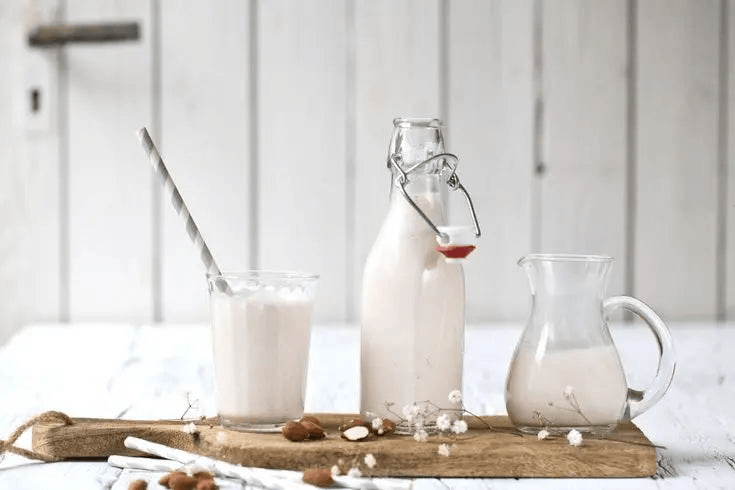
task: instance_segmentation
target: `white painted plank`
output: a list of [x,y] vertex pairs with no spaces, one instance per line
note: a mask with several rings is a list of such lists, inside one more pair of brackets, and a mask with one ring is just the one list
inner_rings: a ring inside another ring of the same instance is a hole
[[[457,153],[460,159],[458,174],[472,196],[483,233],[476,250],[465,264],[467,316],[469,321],[523,318],[527,312],[529,294],[524,275],[515,264],[519,256],[531,250],[531,201],[533,109],[532,70],[533,66],[532,50],[533,28],[532,1],[453,1],[449,5],[449,81],[448,150]],[[450,208],[455,222],[466,224],[471,223],[461,195],[450,192]]]
[[346,223],[345,200],[345,132],[346,40],[345,3],[337,0],[321,0],[316,2],[296,3],[284,1],[258,3],[258,91],[259,141],[258,146],[259,204],[258,209],[259,267],[269,269],[296,269],[319,273],[321,277],[315,310],[316,321],[341,320],[345,317]]
[[546,252],[561,252],[607,254],[615,257],[617,264],[612,273],[609,293],[618,295],[623,290],[626,255],[626,225],[625,221],[626,197],[626,2],[568,0],[563,2],[542,2],[542,68],[544,109],[542,155],[547,170],[540,177],[540,250]]
[[658,0],[638,2],[637,59],[638,132],[637,137],[637,214],[635,234],[635,293],[666,317],[714,319],[716,295],[715,259],[717,179],[718,61],[719,1],[707,1],[672,3]]
[[388,208],[390,184],[390,173],[385,164],[392,128],[392,119],[399,116],[439,117],[439,61],[440,47],[439,24],[439,4],[437,0],[424,1],[416,0],[396,2],[389,0],[357,0],[355,4],[355,142],[354,154],[355,168],[354,207],[353,220],[354,224],[355,248],[352,264],[354,281],[352,288],[354,311],[350,315],[358,319],[362,286],[362,273],[365,262]]
[[[214,2],[166,0],[161,2],[162,82],[162,151],[172,176],[220,267],[229,271],[248,269],[249,233],[249,58],[248,54],[249,24],[248,2]],[[203,266],[197,251],[188,238],[181,221],[168,200],[164,199],[162,213],[163,218],[162,245],[162,282],[163,320],[178,322],[205,321],[208,317],[208,298]]]
[[[0,166],[0,280],[4,286],[3,299],[0,303],[0,344],[25,322],[40,320],[56,321],[59,317],[59,176],[57,106],[58,97],[57,86],[58,57],[55,51],[48,52],[30,48],[26,43],[27,32],[35,23],[53,21],[57,0],[44,0],[33,5],[17,2],[3,3],[0,9],[0,94],[0,152],[4,164]],[[31,108],[31,91],[34,87],[39,90],[39,112],[34,114]]]
[[727,165],[728,185],[726,210],[727,222],[727,231],[726,240],[727,252],[726,293],[727,319],[735,322],[735,2],[729,0],[728,38],[729,40],[728,51],[729,58],[727,63],[728,75],[728,106],[727,111],[728,129],[727,154],[728,161]]
[[144,0],[104,2],[89,0],[67,1],[67,17],[70,22],[86,22],[137,20],[142,28],[140,41],[66,47],[69,66],[69,119],[68,123],[70,238],[70,301],[71,317],[73,321],[97,319],[142,321],[150,318],[152,308],[151,269],[151,215],[153,175],[135,136],[135,131],[143,125],[150,125],[151,109],[151,31],[149,2]]

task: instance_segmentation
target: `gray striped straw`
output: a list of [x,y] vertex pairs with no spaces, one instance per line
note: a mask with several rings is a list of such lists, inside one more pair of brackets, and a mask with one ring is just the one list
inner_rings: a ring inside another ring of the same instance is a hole
[[[191,240],[200,252],[200,257],[206,268],[208,273],[219,275],[222,274],[182,198],[176,186],[146,128],[142,127],[137,133],[139,139],[149,160],[159,178],[162,185],[174,208],[185,224],[186,230]],[[229,294],[233,293],[226,281],[222,279],[215,282],[220,290]]]

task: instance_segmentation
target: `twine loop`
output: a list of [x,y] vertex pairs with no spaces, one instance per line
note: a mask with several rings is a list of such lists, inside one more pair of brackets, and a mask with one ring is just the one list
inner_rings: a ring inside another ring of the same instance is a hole
[[26,458],[47,462],[53,462],[62,460],[63,458],[44,454],[18,447],[13,445],[22,434],[29,428],[37,424],[59,423],[63,425],[73,425],[73,420],[64,413],[56,411],[48,411],[32,417],[14,431],[7,440],[0,439],[0,461],[2,461],[6,452],[20,455]]

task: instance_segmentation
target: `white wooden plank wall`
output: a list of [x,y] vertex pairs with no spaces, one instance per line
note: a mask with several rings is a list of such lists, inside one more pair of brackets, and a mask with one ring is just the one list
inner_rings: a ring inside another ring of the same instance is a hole
[[321,277],[315,310],[315,321],[342,320],[345,315],[346,291],[345,287],[346,249],[345,175],[346,45],[345,1],[337,0],[320,0],[315,2],[297,3],[286,1],[258,2],[258,154],[256,163],[258,167],[258,266],[265,269],[293,269],[319,273]]
[[557,251],[611,255],[617,260],[610,279],[609,294],[619,294],[623,291],[626,256],[626,27],[626,3],[622,1],[608,2],[591,2],[584,0],[566,0],[561,2],[542,2],[541,99],[543,103],[541,157],[545,169],[536,176],[540,181],[539,209],[535,209],[537,224],[540,228],[540,251]]
[[70,320],[85,321],[101,319],[145,321],[150,318],[153,295],[151,279],[152,269],[152,172],[141,162],[141,149],[133,132],[151,119],[151,29],[149,2],[145,0],[100,2],[93,0],[67,0],[66,17],[69,22],[117,21],[135,19],[142,25],[140,42],[85,45],[68,48],[68,125],[65,136],[68,140],[69,270]]
[[[447,149],[460,155],[459,175],[473,195],[484,234],[466,269],[468,320],[521,320],[527,312],[527,286],[514,260],[531,250],[611,253],[617,260],[610,292],[636,293],[669,319],[713,319],[720,310],[735,319],[735,40],[732,0],[668,2],[659,0],[595,1],[353,0],[218,2],[207,6],[195,1],[14,0],[0,4],[0,309],[0,339],[28,320],[206,321],[208,312],[202,267],[169,203],[163,201],[133,131],[147,124],[222,268],[299,268],[322,273],[317,322],[358,319],[362,268],[388,205],[389,177],[384,161],[394,116],[439,116],[447,119]],[[55,19],[57,6],[67,21],[138,20],[142,29],[139,42],[40,49],[26,47],[27,24]],[[50,125],[32,130],[18,112],[27,96],[26,72],[48,65]],[[452,194],[452,217],[467,220],[460,197]],[[535,144],[546,172],[534,174]]]
[[355,66],[354,81],[354,182],[350,183],[354,197],[350,204],[354,211],[354,254],[350,266],[353,279],[352,290],[353,299],[351,316],[359,318],[359,309],[362,279],[362,268],[388,208],[390,185],[390,173],[386,166],[386,160],[393,118],[403,116],[438,117],[440,108],[439,67],[440,46],[439,25],[439,0],[412,0],[400,2],[389,0],[357,0],[354,5]]
[[[223,270],[244,270],[249,267],[250,235],[249,196],[250,192],[249,165],[250,152],[249,97],[249,10],[247,2],[203,2],[196,0],[163,0],[160,4],[161,40],[161,150],[171,173],[216,260]],[[181,221],[165,198],[161,204],[162,224],[161,264],[162,286],[159,320],[178,322],[205,321],[208,317],[208,301],[204,270],[198,253],[189,240]],[[140,159],[134,163],[144,165]]]
[[635,292],[668,318],[714,318],[716,310],[716,267],[723,266],[716,261],[718,110],[719,1],[673,2],[661,0],[638,1],[637,44],[637,111],[638,127],[636,165],[637,169],[635,247]]
[[[531,183],[533,163],[533,29],[532,0],[508,1],[461,0],[450,3],[448,38],[450,47],[448,58],[449,112],[447,116],[448,149],[460,157],[458,174],[472,196],[483,233],[476,250],[465,265],[467,316],[469,322],[490,318],[509,320],[523,318],[528,308],[528,288],[525,275],[515,262],[520,256],[531,251]],[[451,217],[458,223],[469,223],[469,215],[460,194],[450,193]],[[476,46],[485,46],[478,52]]]

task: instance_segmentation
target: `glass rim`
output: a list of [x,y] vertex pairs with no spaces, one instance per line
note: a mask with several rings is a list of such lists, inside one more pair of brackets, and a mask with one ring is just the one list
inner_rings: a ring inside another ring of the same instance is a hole
[[219,273],[208,272],[206,276],[208,280],[214,280],[220,278],[226,280],[260,279],[283,280],[289,280],[302,281],[317,280],[320,278],[319,274],[305,272],[301,271],[277,270],[264,269],[266,270],[252,269],[253,270],[233,271],[223,271]]
[[563,253],[530,253],[518,259],[517,264],[520,265],[531,260],[553,262],[572,262],[599,263],[611,262],[615,259],[610,255],[598,254],[585,254]]
[[437,128],[441,128],[443,124],[441,120],[437,118],[408,117],[407,117],[397,117],[393,119],[393,123],[394,127],[418,127]]

